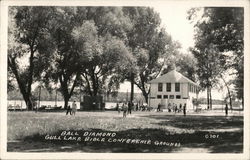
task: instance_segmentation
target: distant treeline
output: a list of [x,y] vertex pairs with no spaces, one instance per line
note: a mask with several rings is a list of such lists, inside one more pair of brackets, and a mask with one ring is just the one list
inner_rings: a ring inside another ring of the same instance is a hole
[[[212,102],[213,105],[220,105],[225,104],[225,101],[223,100],[213,99]],[[205,98],[199,98],[199,103],[202,104],[207,104],[207,99]]]
[[[58,101],[62,101],[64,100],[62,95],[58,90],[56,93],[56,90],[48,91],[47,89],[43,88],[41,90],[40,96],[40,100],[43,101],[55,101],[56,98]],[[104,101],[113,102],[123,101],[129,99],[130,93],[131,92],[118,92],[116,96],[111,96],[103,95],[104,97],[103,96]],[[23,100],[23,98],[19,90],[16,90],[8,92],[8,100]],[[80,94],[73,94],[70,100],[73,101],[73,100],[80,101],[80,98],[82,102],[85,94],[78,95]],[[143,95],[140,93],[134,93],[134,99],[137,103],[138,101],[142,102],[144,100]],[[39,98],[39,94],[36,89],[36,92],[33,92],[33,100],[38,100]]]
[[[213,105],[224,105],[227,103],[223,100],[213,99],[212,102]],[[207,99],[205,98],[199,98],[199,104],[207,104]],[[241,104],[241,102],[237,101],[233,101],[232,104],[233,102],[233,106],[240,106]]]

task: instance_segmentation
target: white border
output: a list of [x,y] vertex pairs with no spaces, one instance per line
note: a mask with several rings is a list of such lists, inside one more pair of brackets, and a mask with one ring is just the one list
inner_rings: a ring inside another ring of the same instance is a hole
[[[249,108],[248,104],[250,104],[249,93],[250,88],[249,81],[250,77],[249,50],[249,24],[250,20],[249,13],[249,7],[250,1],[246,0],[182,0],[175,1],[173,0],[128,0],[120,1],[122,0],[102,0],[84,0],[80,1],[68,0],[37,0],[33,1],[29,0],[5,0],[1,2],[1,27],[0,64],[1,64],[0,71],[0,93],[1,127],[1,135],[0,139],[1,147],[1,155],[0,159],[205,159],[226,159],[230,160],[243,159],[250,159],[249,150],[249,132],[250,134],[249,125]],[[28,5],[39,6],[45,6],[49,5],[60,6],[146,6],[157,5],[163,5],[182,5],[195,7],[210,6],[233,6],[244,7],[244,47],[245,51],[244,58],[244,98],[245,102],[244,113],[244,154],[230,154],[188,153],[154,153],[156,154],[148,153],[85,153],[24,153],[6,152],[7,147],[7,106],[7,95],[7,43],[8,7],[13,5],[18,6]]]

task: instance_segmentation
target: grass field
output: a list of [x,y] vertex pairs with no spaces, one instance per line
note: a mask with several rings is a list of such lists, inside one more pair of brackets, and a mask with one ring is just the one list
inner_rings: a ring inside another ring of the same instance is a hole
[[[66,116],[64,112],[8,112],[8,135],[7,133],[8,142],[7,151],[24,152],[148,152],[152,153],[187,152],[225,153],[241,153],[243,150],[243,117],[236,114],[225,117],[223,113],[203,113],[197,114],[191,113],[184,117],[181,113],[177,114],[163,112],[159,113],[155,112],[135,112],[125,118],[122,117],[122,113],[119,114],[114,111],[108,111],[104,112],[77,112],[77,116]],[[107,136],[104,142],[96,141],[71,141],[62,139],[58,140],[46,140],[45,136],[52,135],[59,136],[64,130],[69,131],[77,131],[82,140],[87,137],[82,136],[85,132],[106,133],[111,132],[117,135],[112,139],[122,139],[127,140],[123,143],[119,142],[109,142]],[[152,142],[147,144],[141,143],[125,143],[129,139],[149,140]]]

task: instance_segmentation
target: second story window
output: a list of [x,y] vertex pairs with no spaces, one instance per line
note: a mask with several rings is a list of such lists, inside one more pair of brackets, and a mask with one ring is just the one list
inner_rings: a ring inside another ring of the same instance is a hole
[[163,84],[162,83],[158,83],[158,91],[161,92],[162,92]]
[[175,92],[180,92],[180,83],[175,83]]
[[171,83],[167,83],[166,85],[167,89],[166,87],[167,92],[171,92]]

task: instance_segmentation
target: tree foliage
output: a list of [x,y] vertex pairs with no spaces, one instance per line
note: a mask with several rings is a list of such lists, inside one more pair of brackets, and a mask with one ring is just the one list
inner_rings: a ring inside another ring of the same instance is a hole
[[[48,65],[50,60],[51,50],[53,50],[53,43],[50,36],[49,37],[48,31],[50,30],[49,25],[51,18],[52,8],[48,7],[10,7],[9,14],[10,18],[9,21],[9,28],[8,51],[8,67],[10,70],[10,74],[12,73],[15,77],[18,85],[29,110],[33,108],[31,96],[31,86],[34,81],[39,81],[42,77],[42,73]],[[25,64],[23,63],[25,58],[27,59]]]
[[191,54],[190,53],[186,54],[180,53],[175,56],[176,62],[175,61],[176,70],[178,71],[191,80],[195,82],[197,82],[198,81],[197,76],[197,61],[195,57]]
[[[48,89],[59,82],[59,90],[63,96],[66,108],[71,97],[74,93],[75,88],[82,87],[84,92],[91,96],[95,96],[106,93],[109,94],[116,93],[122,81],[129,80],[140,88],[146,100],[149,92],[149,87],[147,82],[155,78],[160,75],[170,56],[176,54],[179,47],[178,43],[173,41],[171,37],[161,26],[161,21],[158,13],[151,8],[147,7],[43,7],[30,7],[13,7],[10,11],[9,45],[8,64],[9,62],[9,74],[13,76],[14,74],[28,107],[32,109],[31,96],[31,86],[35,81],[39,81]],[[28,65],[21,66],[21,62],[28,57]],[[11,77],[9,83],[11,88]]]
[[[166,61],[169,56],[175,52],[178,48],[172,40],[171,36],[161,27],[161,20],[159,14],[151,8],[147,7],[123,7],[124,14],[129,16],[133,25],[133,29],[127,33],[128,41],[128,46],[132,49],[132,53],[136,60],[134,66],[135,69],[128,71],[125,77],[132,82],[131,87],[132,88],[131,93],[133,92],[133,84],[135,84],[142,92],[147,103],[149,91],[150,93],[149,87],[147,82],[157,77],[161,73],[163,68],[166,64]],[[131,94],[131,101],[133,98],[132,94]]]
[[[229,69],[235,70],[236,77],[235,82],[236,87],[239,99],[243,99],[243,67],[244,53],[243,49],[244,43],[243,39],[244,31],[244,9],[239,7],[207,7],[203,8],[194,8],[190,10],[188,18],[195,23],[195,45],[192,50],[194,55],[198,61],[198,73],[200,73],[198,76],[202,87],[211,88],[218,78],[220,78],[222,74]],[[202,12],[202,16],[198,17],[198,13]],[[232,52],[232,55],[224,54],[228,52]]]
[[[126,46],[127,36],[125,33],[132,28],[130,21],[122,12],[122,8],[118,7],[88,7],[85,12],[87,19],[93,21],[97,30],[98,42],[101,47],[101,51],[99,55],[94,56],[94,58],[90,61],[86,69],[82,71],[82,76],[86,83],[86,90],[89,95],[92,96],[106,92],[109,93],[116,92],[119,87],[119,83],[123,81],[120,73],[129,67],[133,60],[130,53],[129,47]],[[82,7],[77,9],[82,10]]]

